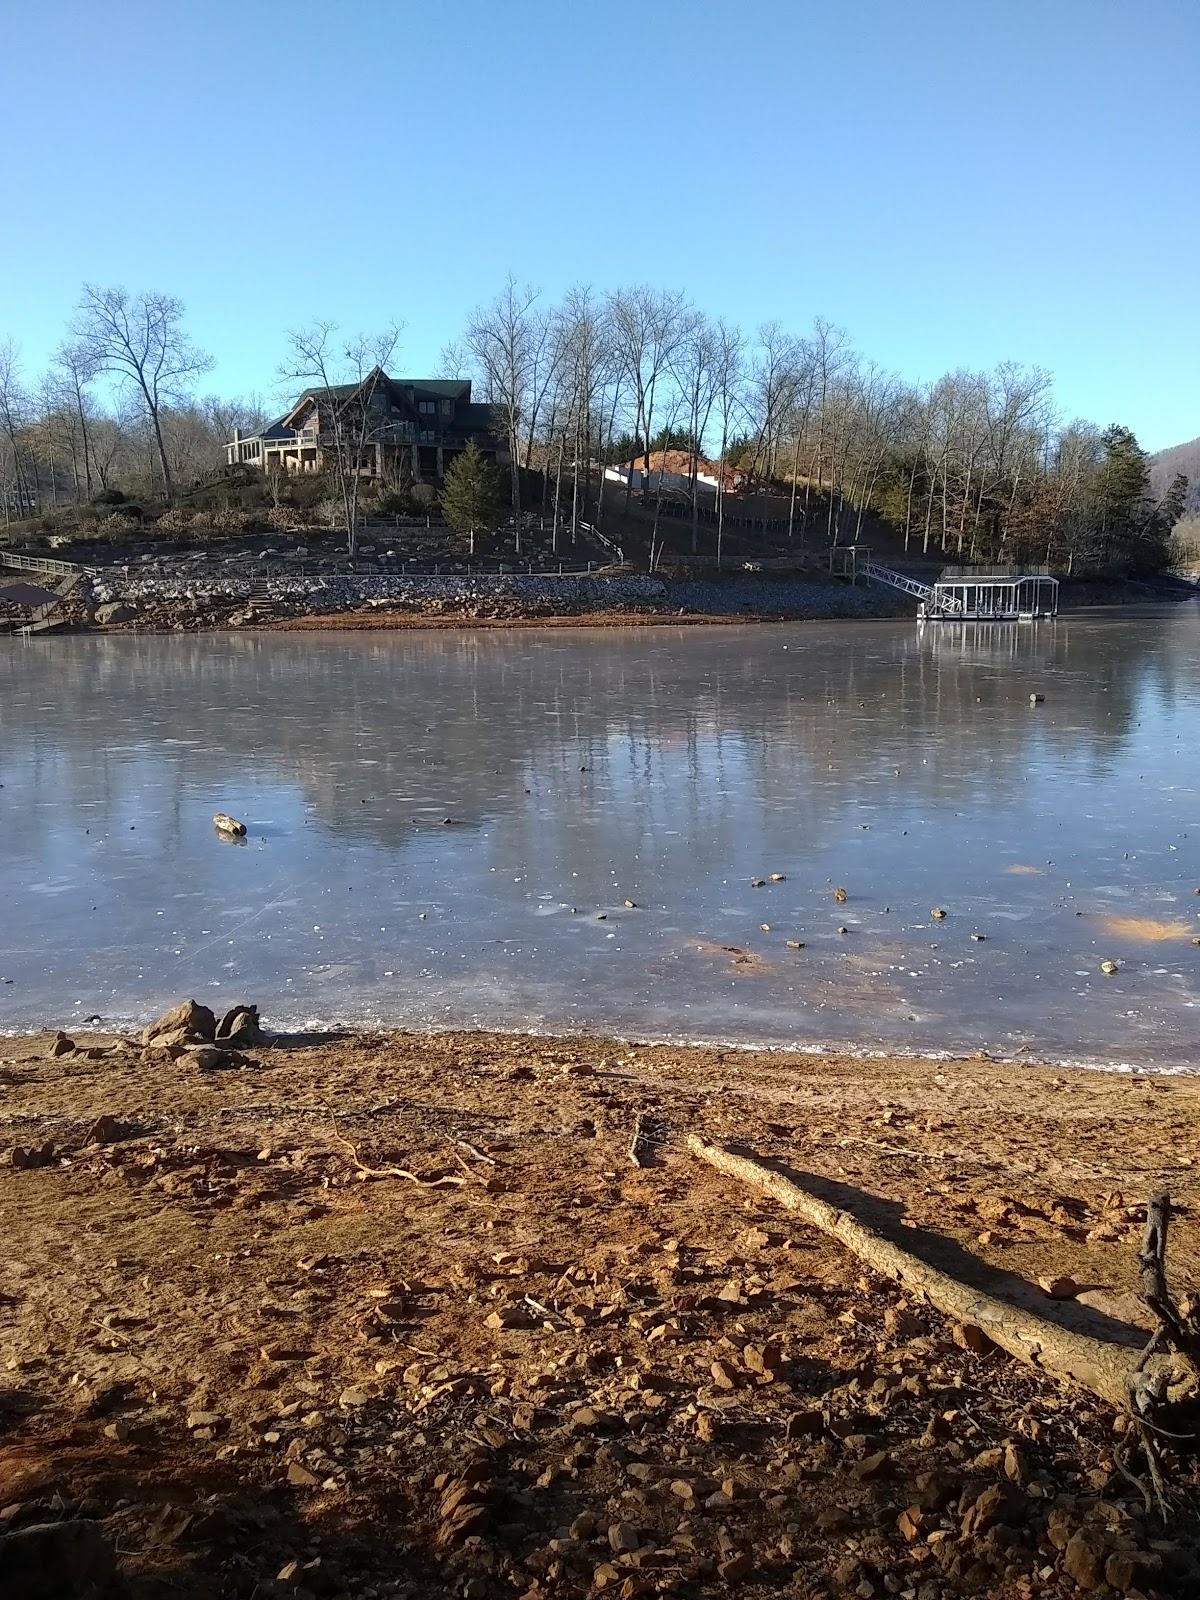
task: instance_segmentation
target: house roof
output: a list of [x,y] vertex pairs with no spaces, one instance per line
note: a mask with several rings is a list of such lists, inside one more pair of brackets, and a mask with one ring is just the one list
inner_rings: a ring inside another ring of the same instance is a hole
[[[469,401],[471,386],[470,379],[432,379],[396,378],[379,371],[378,380],[391,391],[394,400],[401,404],[404,391],[413,391],[414,395],[425,395]],[[304,403],[311,399],[331,398],[338,403],[348,400],[376,375],[377,369],[360,381],[330,386],[310,386],[300,394],[282,421],[293,416]]]
[[503,408],[489,403],[475,402],[462,407],[456,416],[455,421],[462,431],[496,431],[502,429],[504,425]]

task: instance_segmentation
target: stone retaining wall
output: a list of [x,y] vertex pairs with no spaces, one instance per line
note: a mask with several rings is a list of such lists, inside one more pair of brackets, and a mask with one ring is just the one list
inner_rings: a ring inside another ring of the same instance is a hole
[[[459,575],[425,576],[377,575],[316,576],[263,574],[257,594],[286,606],[314,614],[385,605],[466,609],[503,600],[541,612],[571,613],[632,608],[717,615],[757,614],[805,617],[905,615],[913,608],[900,596],[881,589],[750,576],[719,579],[682,579],[643,575],[602,577],[581,575]],[[160,572],[152,575],[98,576],[94,586],[95,600],[202,608],[249,602],[253,577],[215,574],[210,578]]]

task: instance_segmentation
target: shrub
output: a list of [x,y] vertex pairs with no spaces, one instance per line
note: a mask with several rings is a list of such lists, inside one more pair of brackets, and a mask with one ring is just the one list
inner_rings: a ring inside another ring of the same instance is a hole
[[192,513],[182,508],[172,507],[164,511],[159,517],[156,525],[159,532],[173,534],[184,532],[192,526],[194,519]]
[[295,509],[286,505],[280,504],[269,507],[265,513],[264,520],[269,527],[276,531],[287,532],[296,528],[301,520],[298,516]]
[[255,518],[246,511],[232,507],[220,507],[205,515],[205,523],[215,531],[223,533],[244,533],[254,525]]
[[126,537],[138,527],[138,520],[118,512],[112,512],[97,522],[96,533],[102,537],[114,540]]
[[92,499],[92,504],[96,506],[116,506],[123,505],[127,499],[126,493],[118,488],[111,487],[100,490]]
[[410,513],[413,507],[413,498],[410,488],[403,486],[382,488],[374,503],[373,509],[381,516],[402,516]]

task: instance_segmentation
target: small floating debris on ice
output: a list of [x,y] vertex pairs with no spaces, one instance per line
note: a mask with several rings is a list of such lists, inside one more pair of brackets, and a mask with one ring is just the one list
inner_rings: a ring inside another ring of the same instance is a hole
[[762,878],[753,878],[749,881],[751,882],[751,887],[757,888],[765,886],[766,880]]
[[946,918],[947,914],[946,909],[936,906],[931,908],[930,915],[933,920],[942,920]]
[[786,948],[797,950],[805,948],[804,941],[789,939],[785,941]]
[[1029,696],[1029,704],[1034,705],[1043,703],[1045,699],[1044,693],[1036,692],[1031,692]]
[[1116,973],[1121,969],[1118,961],[1107,959],[1101,963],[1101,971],[1107,975],[1112,975]]
[[773,883],[783,882],[787,879],[784,874],[778,872],[774,872],[769,875],[769,881]]
[[637,909],[637,904],[631,899],[625,899],[624,904],[625,908],[630,909]]
[[766,932],[770,932],[771,928],[770,924],[763,923],[759,925],[760,927],[760,931]]
[[988,936],[980,932],[972,932],[971,939],[976,942],[984,942]]
[[848,899],[848,895],[847,890],[840,886],[834,889],[834,898],[837,903],[845,903]]
[[241,838],[246,836],[247,829],[244,823],[228,814],[222,812],[218,812],[213,815],[212,822],[218,832],[232,837]]

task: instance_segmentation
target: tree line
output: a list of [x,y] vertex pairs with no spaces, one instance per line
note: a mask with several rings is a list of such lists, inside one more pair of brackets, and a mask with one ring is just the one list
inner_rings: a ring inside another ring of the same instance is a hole
[[[1047,371],[1006,361],[989,371],[956,370],[924,385],[904,380],[859,353],[845,332],[820,317],[803,330],[770,320],[751,331],[703,312],[681,292],[634,284],[605,292],[577,286],[555,301],[510,276],[495,296],[474,309],[443,353],[441,376],[472,378],[475,398],[493,404],[508,449],[508,492],[517,527],[532,492],[553,512],[554,531],[604,527],[616,511],[653,513],[652,557],[663,495],[682,500],[695,554],[720,554],[727,500],[735,493],[772,497],[772,515],[794,545],[852,541],[882,518],[909,552],[965,561],[1040,561],[1069,572],[1160,568],[1187,491],[1180,475],[1158,497],[1150,493],[1147,457],[1130,430],[1061,417]],[[44,375],[26,382],[14,344],[0,344],[0,488],[7,508],[63,495],[84,499],[111,487],[157,488],[168,502],[177,483],[218,470],[234,427],[251,430],[265,418],[261,401],[194,394],[212,361],[188,337],[182,304],[171,296],[86,286],[63,345]],[[396,353],[396,329],[344,339],[328,320],[290,333],[278,378],[328,387],[365,375],[371,352]],[[682,452],[682,487],[652,472],[652,452],[665,446]],[[604,465],[636,463],[643,473],[607,481]],[[343,472],[345,496],[357,495],[357,474]]]

